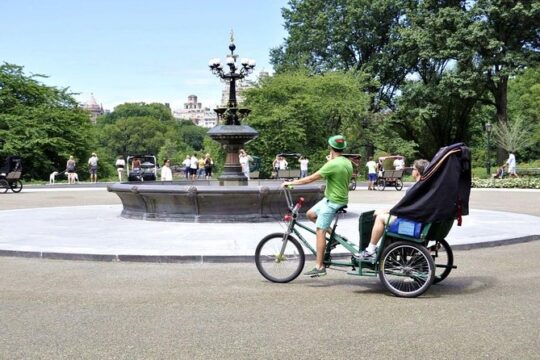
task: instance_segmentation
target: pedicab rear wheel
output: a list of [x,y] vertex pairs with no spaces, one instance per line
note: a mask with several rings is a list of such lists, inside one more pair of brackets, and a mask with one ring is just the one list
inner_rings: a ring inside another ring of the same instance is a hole
[[284,283],[290,282],[300,275],[305,263],[305,254],[301,245],[292,235],[287,235],[285,249],[282,254],[285,233],[274,233],[268,235],[261,240],[258,245],[255,252],[255,261],[257,268],[263,277],[273,282]]
[[401,191],[403,187],[403,183],[401,179],[396,179],[395,183],[395,187],[397,191]]
[[377,190],[381,191],[385,191],[384,190],[386,186],[386,182],[385,179],[379,178],[376,183],[377,189]]
[[450,246],[446,240],[442,239],[440,240],[436,240],[434,245],[428,247],[435,264],[435,275],[434,284],[438,283],[444,280],[450,273],[453,267],[453,252]]
[[396,296],[409,298],[418,296],[427,291],[434,281],[435,273],[435,267],[433,259],[427,249],[423,246],[412,242],[404,241],[398,241],[385,248],[381,256],[379,267],[379,276],[381,281],[388,290]]
[[23,186],[22,182],[19,180],[15,180],[17,181],[13,181],[10,185],[11,189],[14,193],[18,193],[22,190]]
[[355,190],[357,185],[356,183],[356,179],[352,178],[354,179],[351,179],[351,181],[349,185],[349,190]]
[[0,193],[6,193],[10,187],[9,183],[4,179],[0,179]]

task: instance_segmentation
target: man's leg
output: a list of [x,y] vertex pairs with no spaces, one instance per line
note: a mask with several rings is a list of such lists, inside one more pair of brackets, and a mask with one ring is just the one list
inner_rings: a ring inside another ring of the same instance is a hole
[[388,215],[389,214],[378,214],[375,219],[374,224],[372,230],[370,241],[370,245],[376,246],[379,241],[379,240],[383,235]]
[[359,259],[371,259],[376,252],[377,248],[377,244],[384,233],[385,227],[387,223],[388,219],[388,213],[380,213],[376,215],[376,216],[372,230],[369,244],[367,248],[359,254]]
[[326,244],[326,230],[324,229],[317,228],[316,231],[316,247],[317,251],[316,256],[316,265],[317,269],[321,269],[325,267],[323,263]]

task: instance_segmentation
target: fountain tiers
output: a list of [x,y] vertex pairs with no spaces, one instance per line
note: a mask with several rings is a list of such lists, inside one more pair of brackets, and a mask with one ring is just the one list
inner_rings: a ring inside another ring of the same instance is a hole
[[[237,222],[261,222],[274,221],[281,218],[287,211],[286,201],[283,192],[276,183],[258,186],[183,185],[173,182],[166,182],[144,183],[133,182],[129,183],[117,183],[108,186],[108,191],[116,193],[122,201],[123,206],[122,217],[136,219],[162,221],[191,222],[220,222],[224,223]],[[304,205],[301,210],[303,214],[324,196],[324,185],[319,183],[300,186],[291,190],[293,198],[304,197]]]

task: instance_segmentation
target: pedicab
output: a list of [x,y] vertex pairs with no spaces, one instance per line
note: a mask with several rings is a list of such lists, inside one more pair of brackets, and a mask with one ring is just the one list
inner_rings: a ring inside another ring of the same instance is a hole
[[401,191],[403,187],[403,183],[402,179],[403,175],[405,169],[395,169],[393,164],[395,160],[400,159],[404,161],[405,160],[403,156],[398,155],[396,156],[385,156],[379,158],[379,163],[382,168],[378,175],[376,183],[377,190],[384,191],[387,186],[393,186],[397,191]]
[[[397,297],[415,297],[423,294],[435,283],[441,283],[455,267],[451,247],[445,239],[457,219],[457,226],[461,226],[462,216],[467,215],[471,183],[470,151],[462,142],[440,149],[432,160],[421,178],[389,212],[399,218],[386,226],[383,236],[379,242],[375,257],[363,260],[359,255],[369,242],[374,220],[374,211],[365,212],[359,215],[359,242],[352,241],[336,233],[339,217],[346,212],[346,205],[338,210],[325,246],[324,263],[326,267],[349,267],[349,275],[378,277],[388,291]],[[314,244],[306,239],[305,234],[311,234],[315,239],[315,229],[299,221],[298,215],[303,202],[303,197],[293,202],[291,189],[284,189],[289,212],[284,216],[286,231],[269,234],[260,241],[255,252],[255,263],[262,276],[272,282],[287,283],[298,277],[303,269],[306,257],[304,248],[316,256],[316,250]],[[339,245],[346,250],[345,254],[341,253],[333,256],[332,251]]]
[[4,164],[0,168],[0,193],[4,193],[11,189],[13,193],[18,193],[22,190],[23,186],[21,181],[22,171],[22,161],[21,157],[17,156],[9,156],[4,160]]
[[[153,155],[134,155],[127,157],[127,161],[128,181],[156,181],[157,177],[157,158]],[[136,158],[139,162],[138,166],[133,166]]]
[[[271,177],[278,179],[287,180],[298,179],[300,176],[299,160],[302,154],[298,153],[283,153],[276,154],[276,157],[282,158],[286,161],[285,169],[281,168],[277,170],[274,168],[272,169],[275,176]],[[296,165],[298,164],[298,167],[292,168],[289,163],[290,162]],[[287,161],[288,158],[291,161]]]

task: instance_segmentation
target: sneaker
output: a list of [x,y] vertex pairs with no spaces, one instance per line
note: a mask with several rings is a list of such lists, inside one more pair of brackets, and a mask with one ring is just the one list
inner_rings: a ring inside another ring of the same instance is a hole
[[360,254],[354,255],[355,258],[359,260],[373,260],[376,256],[376,250],[372,252],[369,252],[367,249],[363,251]]
[[304,273],[304,275],[312,277],[318,277],[326,275],[326,270],[324,267],[321,269],[319,269],[316,267],[309,271]]

